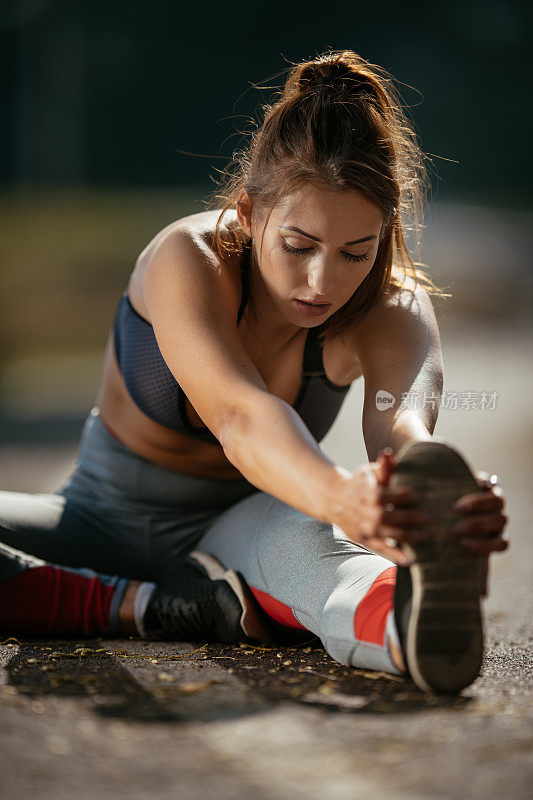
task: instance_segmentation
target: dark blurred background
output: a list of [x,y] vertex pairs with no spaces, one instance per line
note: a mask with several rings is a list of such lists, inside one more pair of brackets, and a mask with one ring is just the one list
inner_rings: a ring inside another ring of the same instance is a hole
[[[453,292],[451,300],[434,302],[443,334],[457,335],[467,326],[466,351],[471,351],[496,327],[500,340],[527,341],[531,331],[531,169],[525,146],[533,118],[530,104],[532,4],[504,0],[344,4],[325,10],[294,4],[191,4],[89,0],[3,0],[0,9],[2,119],[0,149],[0,213],[2,236],[0,286],[0,433],[5,443],[17,438],[19,419],[31,436],[57,440],[66,430],[64,420],[73,417],[72,438],[97,393],[104,348],[116,305],[139,253],[162,226],[182,216],[203,210],[219,175],[266,102],[272,99],[291,63],[331,49],[349,48],[391,72],[427,156],[431,187],[421,255],[433,279]],[[57,428],[49,423],[53,416],[63,421]]]

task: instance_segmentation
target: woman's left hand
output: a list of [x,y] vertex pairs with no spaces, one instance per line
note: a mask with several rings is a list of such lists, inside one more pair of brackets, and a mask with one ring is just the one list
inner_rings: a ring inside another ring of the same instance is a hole
[[483,595],[487,595],[488,569],[488,556],[493,552],[502,552],[508,548],[509,543],[504,531],[508,521],[508,515],[504,513],[505,499],[502,487],[497,484],[497,475],[490,476],[488,472],[479,471],[474,474],[479,485],[484,491],[465,495],[458,499],[451,508],[464,517],[450,528],[451,534],[459,537],[460,544],[473,553],[484,557],[484,584]]
[[465,495],[458,499],[451,508],[464,517],[455,523],[449,531],[460,538],[460,544],[478,555],[488,555],[493,552],[506,550],[509,543],[503,532],[509,518],[504,512],[505,501],[503,489],[497,483],[497,477],[483,471],[479,471],[474,474],[479,485],[484,491]]

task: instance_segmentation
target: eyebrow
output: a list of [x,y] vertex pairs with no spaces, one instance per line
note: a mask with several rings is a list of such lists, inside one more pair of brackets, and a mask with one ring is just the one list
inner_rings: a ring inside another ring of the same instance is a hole
[[[288,226],[284,225],[279,227],[286,229],[294,231],[299,233],[305,236],[318,242],[323,242],[320,238],[305,232],[299,228],[295,226]],[[378,237],[375,235],[369,235],[358,239],[346,242],[344,246],[347,246],[355,244],[361,243],[372,240]]]

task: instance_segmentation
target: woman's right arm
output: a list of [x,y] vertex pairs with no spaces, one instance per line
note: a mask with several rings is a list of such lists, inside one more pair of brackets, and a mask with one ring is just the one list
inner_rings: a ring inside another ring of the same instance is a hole
[[228,459],[250,483],[311,517],[340,527],[347,536],[396,561],[405,560],[400,549],[385,542],[386,537],[402,538],[402,529],[390,527],[393,512],[385,511],[377,473],[378,463],[362,466],[352,474],[326,457],[298,413],[287,403],[269,392],[262,377],[244,349],[237,333],[236,320],[241,290],[203,239],[192,230],[178,229],[162,241],[152,258],[145,277],[144,296],[159,347],[168,366],[202,420],[218,439]]

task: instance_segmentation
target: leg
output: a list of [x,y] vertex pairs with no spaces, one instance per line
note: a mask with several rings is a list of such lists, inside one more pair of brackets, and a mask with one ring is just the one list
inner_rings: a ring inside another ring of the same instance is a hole
[[[83,429],[76,470],[55,494],[34,494],[0,491],[0,542],[7,546],[5,557],[0,565],[0,577],[4,609],[20,608],[22,628],[38,624],[33,618],[41,608],[49,609],[37,627],[41,632],[65,631],[66,620],[50,623],[49,617],[76,604],[76,592],[87,599],[91,593],[105,604],[110,592],[105,589],[124,579],[143,581],[136,592],[130,583],[118,614],[124,613],[125,633],[162,633],[185,639],[199,631],[198,619],[204,625],[201,634],[233,638],[244,609],[227,581],[222,579],[213,586],[198,565],[179,564],[201,537],[210,519],[235,500],[256,489],[244,482],[213,481],[180,474],[147,462],[114,438],[99,420],[97,413],[91,412]],[[164,567],[174,563],[179,586],[177,598],[158,595],[152,601],[150,592]],[[14,619],[12,615],[4,621],[13,630]],[[29,606],[24,598],[31,594],[36,599]],[[96,627],[103,627],[104,611]],[[148,623],[145,617],[149,604],[151,611]],[[221,603],[225,613],[216,611]]]
[[397,567],[390,561],[351,541],[337,527],[317,521],[266,493],[260,492],[238,502],[212,522],[197,548],[216,557],[228,568],[235,569],[242,575],[263,609],[279,622],[294,628],[303,627],[319,637],[328,653],[339,663],[400,674],[391,657],[389,643],[399,650],[399,641],[395,624],[393,602]]
[[127,579],[98,573],[88,569],[76,569],[62,567],[0,545],[0,632],[16,634],[59,635],[71,634],[92,635],[96,634],[115,635],[123,631],[123,627],[120,623],[119,612],[128,584]]
[[[144,531],[143,523],[132,514],[120,513],[112,508],[96,510],[90,501],[73,500],[58,494],[34,494],[0,491],[0,628],[4,633],[23,634],[47,634],[116,635],[120,633],[138,633],[128,611],[132,585],[128,577],[143,577],[147,570],[144,540],[137,534]],[[128,548],[119,540],[121,527],[129,536]]]
[[[155,583],[131,581],[127,578],[45,560],[0,543],[0,630],[3,634],[36,635],[107,635],[130,634],[160,638],[172,638],[190,641],[198,637],[226,641],[236,641],[243,632],[241,623],[246,607],[225,575],[213,583],[200,566],[175,557],[170,559],[176,588],[175,597],[157,591]],[[10,542],[22,542],[35,553],[43,555],[65,551],[71,563],[84,562],[84,553],[89,563],[116,563],[122,575],[121,564],[128,540],[109,551],[105,516],[62,496],[0,492],[0,500],[7,497],[0,534]],[[130,562],[130,572],[141,573],[155,570],[154,565]],[[134,510],[127,510],[122,521],[127,528],[128,520],[135,517]],[[64,523],[67,509],[71,525]],[[106,539],[102,548],[99,540],[103,534]],[[78,527],[74,524],[81,519],[86,522]]]
[[0,491],[0,542],[14,549],[43,560],[75,568],[88,567],[107,574],[117,573],[136,579],[147,579],[150,567],[145,520],[138,514],[98,499],[64,496],[60,494],[31,493]]

